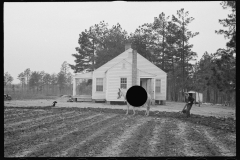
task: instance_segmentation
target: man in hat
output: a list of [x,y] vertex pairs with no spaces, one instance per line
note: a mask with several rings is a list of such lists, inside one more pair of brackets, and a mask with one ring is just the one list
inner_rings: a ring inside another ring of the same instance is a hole
[[[184,107],[182,111],[184,114],[186,112],[187,117],[190,117],[190,111],[192,107],[193,103],[195,99],[193,98],[191,93],[188,94],[187,103]],[[187,108],[185,112],[185,110],[186,106]]]
[[184,111],[186,111],[185,107],[186,108],[188,104],[188,93],[185,93],[184,97],[185,99],[186,104],[185,105],[182,110],[183,113],[187,113]]

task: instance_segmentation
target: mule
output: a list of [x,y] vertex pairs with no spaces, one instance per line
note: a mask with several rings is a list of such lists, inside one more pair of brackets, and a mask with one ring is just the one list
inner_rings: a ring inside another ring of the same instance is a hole
[[[127,104],[127,110],[126,115],[128,115],[129,108],[129,104],[126,98],[126,91],[119,88],[118,94],[118,98],[116,99],[120,99],[122,96],[124,99],[124,100]],[[146,105],[147,106],[145,114],[147,117],[149,115],[151,100],[151,96],[148,92],[147,94],[147,99],[144,105],[142,106]],[[133,109],[132,107],[133,111],[133,115],[135,115],[135,107],[133,106],[132,105]]]

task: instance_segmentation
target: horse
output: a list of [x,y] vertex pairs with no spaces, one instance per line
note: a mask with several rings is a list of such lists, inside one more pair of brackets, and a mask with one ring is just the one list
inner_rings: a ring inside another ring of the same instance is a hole
[[[121,99],[119,98],[123,97],[125,102],[127,103],[127,110],[126,115],[128,115],[129,107],[129,103],[127,102],[126,95],[126,91],[125,90],[121,90],[120,87],[118,93],[118,98],[116,99]],[[147,94],[147,100],[143,106],[146,105],[147,105],[147,108],[145,114],[147,117],[149,115],[151,100],[151,96],[148,92]],[[135,115],[135,107],[133,106],[132,105],[133,109],[133,115]]]

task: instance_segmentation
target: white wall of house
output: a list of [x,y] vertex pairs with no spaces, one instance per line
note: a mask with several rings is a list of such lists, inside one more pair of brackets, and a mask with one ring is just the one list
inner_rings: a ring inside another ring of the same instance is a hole
[[[166,100],[166,96],[167,90],[166,85],[167,87],[167,74],[156,66],[139,54],[137,54],[137,68],[142,71],[156,75],[155,79],[161,79],[161,92],[159,93],[156,92],[155,95],[155,100]],[[131,63],[131,59],[127,59],[130,63]]]
[[[107,83],[109,83],[107,77],[108,73],[105,73],[107,70],[114,66],[126,57],[126,53],[127,55],[130,49],[128,50],[127,50],[116,57],[103,65],[97,69],[93,72],[93,80],[92,95],[92,99],[106,99],[107,95],[106,97],[106,91]],[[97,92],[96,89],[96,78],[104,78],[103,92]]]
[[155,92],[155,96],[156,98],[154,99],[159,100],[166,100],[166,96],[167,88],[166,87],[167,83],[166,85],[167,81],[166,82],[167,77],[165,76],[160,76],[156,77],[156,80],[159,79],[161,80],[161,88],[160,86],[161,90],[160,88],[160,94],[159,92]]
[[124,59],[128,57],[128,53],[132,52],[132,49],[129,49],[120,54],[118,56],[111,60],[106,63],[94,71],[94,74],[104,74],[105,71],[114,66],[118,63]]
[[[92,73],[92,99],[105,99],[108,101],[119,101],[119,99],[117,99],[117,95],[118,89],[120,86],[120,78],[122,77],[126,77],[127,79],[127,89],[131,87],[132,85],[132,59],[131,52],[132,54],[132,49],[130,48],[124,52],[100,67]],[[149,61],[139,54],[137,54],[137,66],[138,70],[137,79],[137,84],[140,85],[140,78],[148,77],[149,78],[155,78],[155,82],[151,85],[155,86],[156,82],[156,79],[161,79],[161,92],[159,93],[155,92],[155,100],[166,100],[166,94],[167,78],[167,74]],[[103,78],[103,90],[102,92],[96,91],[96,78]],[[122,69],[123,63],[125,63],[125,69]],[[80,74],[79,77],[81,77]]]
[[[107,82],[108,80],[107,87],[108,89],[106,95],[107,93],[107,101],[121,101],[125,100],[123,98],[119,99],[117,99],[117,96],[118,88],[120,88],[120,79],[123,78],[127,78],[127,89],[129,89],[132,85],[132,68],[131,64],[130,64],[123,60],[107,71]],[[125,69],[123,68],[123,64],[125,64]]]

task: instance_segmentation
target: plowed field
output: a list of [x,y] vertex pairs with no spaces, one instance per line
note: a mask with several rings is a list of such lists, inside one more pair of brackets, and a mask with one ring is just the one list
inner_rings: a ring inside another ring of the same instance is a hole
[[236,143],[235,120],[231,119],[218,119],[214,117],[207,117],[194,115],[190,118],[186,118],[182,115],[178,113],[151,112],[149,117],[143,116],[144,112],[140,110],[135,116],[129,115],[125,115],[125,110],[115,109],[97,109],[65,108],[54,108],[48,107],[44,108],[38,107],[30,108],[32,107],[5,107],[4,112],[4,157],[120,157],[133,157],[184,156],[236,156]]

